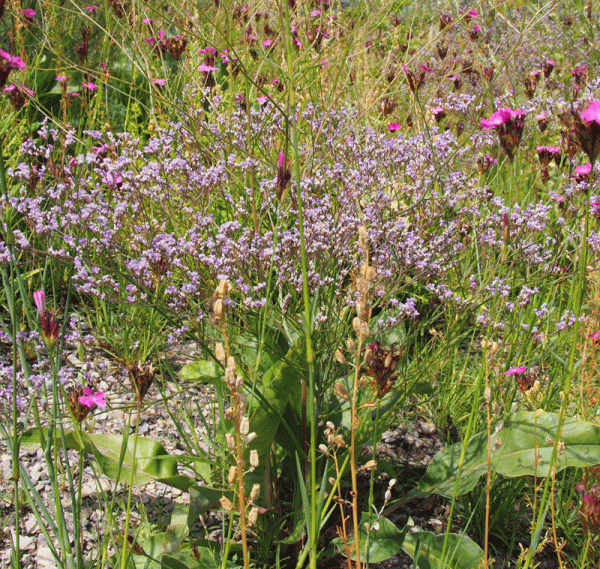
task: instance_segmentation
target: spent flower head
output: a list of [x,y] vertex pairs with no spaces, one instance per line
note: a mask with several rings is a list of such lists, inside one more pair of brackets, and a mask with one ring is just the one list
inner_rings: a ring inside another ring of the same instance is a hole
[[39,290],[33,293],[33,299],[39,314],[42,337],[49,349],[52,349],[56,343],[59,333],[59,325],[56,319],[56,314],[45,307],[45,294],[43,290]]

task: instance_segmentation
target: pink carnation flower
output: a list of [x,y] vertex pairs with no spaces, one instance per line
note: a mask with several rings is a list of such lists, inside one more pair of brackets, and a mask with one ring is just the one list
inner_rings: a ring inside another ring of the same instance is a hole
[[527,366],[516,366],[510,368],[505,372],[502,375],[506,376],[511,375],[515,375],[523,373],[527,370]]

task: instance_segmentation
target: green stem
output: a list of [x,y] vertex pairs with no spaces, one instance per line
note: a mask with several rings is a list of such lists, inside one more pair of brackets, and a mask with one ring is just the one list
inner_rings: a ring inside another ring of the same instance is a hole
[[[16,269],[15,264],[13,243],[9,236],[10,229],[8,223],[8,215],[6,215],[6,241],[9,252],[10,272],[8,276],[2,270],[3,280],[6,288],[7,298],[11,320],[12,358],[13,358],[12,375],[12,437],[13,441],[12,448],[12,473],[15,511],[15,532],[14,545],[12,552],[11,564],[17,569],[20,567],[20,522],[19,499],[19,459],[20,437],[18,433],[17,380],[17,360],[18,356],[17,343],[18,328],[15,301],[15,292],[11,277]],[[0,188],[4,196],[7,209],[10,207],[9,203],[3,156],[2,140],[0,137]]]
[[[128,551],[128,537],[133,489],[136,471],[136,458],[139,429],[139,418],[141,410],[141,404],[138,404],[137,418],[134,436],[132,455],[131,474],[129,482],[125,523],[123,533],[123,547],[121,555],[121,561],[120,565],[121,569],[125,569],[129,558]],[[122,444],[127,444],[126,438]]]
[[288,86],[288,101],[287,120],[291,124],[292,148],[294,159],[294,172],[298,217],[298,229],[300,236],[300,248],[302,279],[303,303],[304,307],[303,322],[306,346],[306,356],[308,368],[308,386],[307,413],[310,426],[310,443],[309,450],[310,472],[310,508],[311,514],[310,525],[308,529],[310,544],[310,569],[316,569],[317,563],[318,526],[317,511],[317,505],[316,442],[317,438],[315,398],[315,376],[314,355],[312,342],[311,304],[308,283],[308,268],[304,228],[303,203],[301,187],[301,179],[296,102],[296,80],[293,69],[291,35],[291,22],[288,1],[282,1],[285,11],[285,20],[282,27],[285,31],[285,47],[287,67]]
[[[366,558],[365,563],[366,569],[369,569],[369,559],[368,555],[369,551],[369,547],[370,533],[372,525],[372,521],[374,497],[374,486],[376,467],[370,469],[369,497],[368,510],[369,514],[368,519],[367,537],[365,551]],[[377,398],[376,418],[373,430],[372,455],[371,460],[375,462],[376,460],[376,447],[379,436],[378,430],[380,417],[381,403],[381,398]]]
[[[589,233],[589,223],[590,211],[588,194],[584,194],[585,203],[584,224],[584,232],[582,237],[575,296],[575,322],[573,326],[573,339],[571,343],[565,376],[566,377],[562,394],[563,400],[560,410],[557,431],[554,441],[553,449],[548,468],[548,475],[545,482],[538,515],[533,527],[539,527],[547,510],[546,506],[550,497],[550,490],[557,458],[560,440],[572,389],[573,375],[575,364],[575,356],[577,349],[577,341],[579,330],[579,322],[582,310],[584,293],[586,284],[588,249],[587,244]],[[536,547],[531,546],[522,569],[529,569],[533,561]],[[592,189],[594,174],[594,162],[592,159],[588,188]]]

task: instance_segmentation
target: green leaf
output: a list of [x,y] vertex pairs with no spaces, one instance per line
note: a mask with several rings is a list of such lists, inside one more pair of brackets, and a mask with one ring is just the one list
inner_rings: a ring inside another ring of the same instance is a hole
[[[559,415],[554,413],[543,413],[536,419],[534,412],[523,411],[509,416],[504,422],[500,421],[496,424],[491,437],[491,468],[493,472],[509,477],[526,476],[547,477],[553,448],[552,443],[558,430]],[[435,456],[425,474],[418,483],[417,488],[406,495],[406,499],[419,495],[437,494],[448,497],[452,496],[455,491],[458,496],[474,488],[480,477],[487,473],[487,432],[482,432],[473,436],[467,443],[463,468],[459,470],[459,463],[463,442],[452,445],[441,451]],[[600,464],[600,426],[575,419],[567,419],[562,430],[561,441],[564,445],[564,450],[557,457],[555,467],[558,472],[569,466],[586,467]]]
[[[258,369],[259,374],[264,374],[277,362],[285,357],[290,347],[288,342],[281,330],[263,322],[262,318],[251,315],[246,318],[245,322],[247,329],[240,332],[235,341],[240,351],[241,358],[245,365],[252,369]],[[260,360],[257,368],[257,359],[260,353]]]
[[215,383],[217,379],[223,376],[223,368],[216,362],[212,360],[198,360],[184,366],[179,372],[179,377],[184,380],[191,381],[200,381],[211,384]]
[[[177,457],[168,454],[163,445],[151,439],[143,437],[137,437],[136,457],[133,456],[134,438],[129,436],[124,439],[122,435],[106,435],[81,433],[82,448],[78,438],[74,432],[69,431],[65,432],[65,441],[68,448],[93,454],[102,473],[110,479],[119,482],[130,483],[132,471],[135,465],[135,474],[132,482],[137,485],[154,481],[158,481],[186,491],[195,481],[189,477],[179,474],[177,470]],[[22,436],[22,444],[26,446],[34,446],[43,447],[47,438],[47,428],[27,430]],[[55,430],[54,446],[62,446],[61,436]],[[123,450],[123,442],[126,441],[126,446]],[[124,462],[120,463],[122,453]]]
[[[373,515],[372,528],[367,536],[367,529],[369,518],[368,513],[363,512],[361,516],[359,533],[359,537],[361,545],[361,561],[366,561],[368,557],[369,563],[377,563],[389,559],[397,554],[402,544],[403,538],[403,533],[389,520],[381,515],[379,518]],[[341,539],[337,538],[332,541],[341,555],[346,555],[344,544]],[[354,542],[354,535],[349,540],[350,548]],[[355,560],[355,554],[354,550],[351,559]]]
[[[260,464],[264,465],[288,405],[297,405],[301,399],[301,388],[302,372],[305,368],[304,339],[300,337],[292,346],[284,359],[279,361],[271,367],[261,380],[257,380],[257,390],[260,390],[260,396],[249,401],[250,409],[250,432],[256,432],[258,436],[253,441],[248,448],[257,450]],[[299,437],[301,433],[292,433]]]
[[413,532],[407,532],[401,546],[402,550],[413,558],[420,569],[438,569],[442,567],[450,569],[475,569],[483,559],[484,553],[480,547],[466,536],[449,533],[445,557],[442,556],[445,538],[444,534],[437,535],[426,531]]
[[128,483],[132,480],[132,471],[136,468],[133,477],[133,483],[137,485],[161,479],[168,480],[174,477],[180,478],[177,469],[177,461],[175,457],[168,454],[163,445],[152,439],[142,437],[138,437],[134,457],[134,438],[129,436],[126,440],[126,446],[122,464],[118,463],[122,452],[123,439],[122,435],[104,435],[95,434],[87,436],[91,443],[91,449],[102,472],[111,479],[119,482]]

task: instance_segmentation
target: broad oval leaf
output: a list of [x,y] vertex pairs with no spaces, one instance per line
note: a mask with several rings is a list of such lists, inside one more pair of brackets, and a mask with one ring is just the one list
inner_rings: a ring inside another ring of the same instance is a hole
[[406,533],[401,546],[402,550],[413,558],[420,569],[438,569],[442,567],[449,569],[474,569],[480,566],[484,556],[483,550],[474,542],[465,536],[452,533],[449,533],[445,554],[443,550],[445,538],[444,534],[437,535],[426,531]]
[[[403,538],[403,534],[394,523],[382,516],[379,517],[373,516],[371,523],[372,528],[368,536],[366,528],[369,524],[369,517],[367,513],[363,512],[361,516],[360,524],[359,537],[361,544],[361,562],[377,563],[389,559],[398,553],[401,547]],[[340,538],[335,538],[334,543],[339,553],[346,555],[345,548]],[[349,541],[350,547],[354,542],[354,536]],[[351,556],[351,560],[356,560],[355,552]]]
[[[491,438],[491,468],[493,472],[509,477],[516,477],[525,475],[543,477],[548,475],[554,440],[558,431],[559,415],[555,413],[543,413],[536,418],[535,413],[523,411],[509,416],[504,422],[498,422],[493,430]],[[459,470],[459,462],[464,442],[457,443],[442,450],[433,459],[429,467],[417,486],[405,499],[433,493],[448,497],[463,494],[473,489],[481,476],[487,473],[487,432],[482,432],[473,436],[467,443],[463,468]],[[600,464],[600,426],[575,419],[566,419],[560,439],[565,448],[558,454],[555,466],[557,472],[567,467],[586,467]]]
[[200,381],[211,384],[215,383],[217,379],[223,375],[223,368],[216,362],[212,360],[198,360],[185,365],[179,372],[179,377],[184,380],[191,381]]

